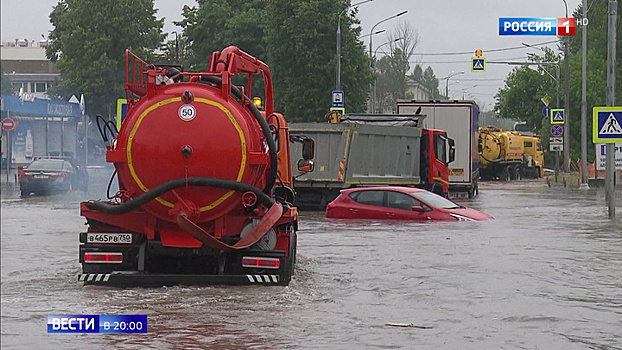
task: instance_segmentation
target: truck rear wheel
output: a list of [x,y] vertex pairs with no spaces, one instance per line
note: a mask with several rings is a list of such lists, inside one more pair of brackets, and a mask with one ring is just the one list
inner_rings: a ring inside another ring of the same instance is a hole
[[511,171],[509,166],[506,167],[505,166],[501,172],[500,179],[500,181],[506,182],[511,180]]
[[443,197],[447,197],[442,185],[440,183],[436,182],[435,181],[432,185],[430,192],[432,192],[438,195]]
[[289,247],[288,256],[285,260],[284,266],[279,279],[279,285],[286,286],[290,283],[295,270],[297,239],[297,234],[294,229],[294,226],[292,225],[290,231]]
[[515,180],[521,180],[522,178],[522,167],[519,165],[515,165],[512,169],[512,179]]
[[478,183],[476,180],[470,189],[469,188],[468,194],[468,198],[470,199],[475,197],[478,193]]

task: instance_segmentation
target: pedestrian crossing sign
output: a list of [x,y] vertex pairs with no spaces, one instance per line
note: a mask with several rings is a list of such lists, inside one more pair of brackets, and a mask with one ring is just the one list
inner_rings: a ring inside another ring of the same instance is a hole
[[474,72],[485,72],[486,70],[486,57],[472,57],[471,71]]
[[622,107],[594,107],[593,112],[593,143],[618,143],[622,142]]
[[550,124],[554,125],[557,124],[564,124],[565,120],[565,113],[564,109],[551,109],[550,120]]

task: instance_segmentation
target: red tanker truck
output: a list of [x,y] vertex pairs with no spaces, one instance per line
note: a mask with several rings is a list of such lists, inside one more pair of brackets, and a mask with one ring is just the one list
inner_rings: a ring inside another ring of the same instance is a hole
[[[313,140],[295,136],[291,141],[284,115],[273,112],[272,80],[269,66],[236,47],[231,46],[212,54],[208,70],[200,73],[183,72],[180,66],[149,64],[126,50],[126,92],[128,99],[128,112],[118,132],[109,123],[102,123],[100,130],[107,146],[106,160],[114,164],[119,190],[106,201],[81,202],[81,214],[87,220],[87,231],[81,233],[79,259],[83,269],[78,279],[86,284],[139,285],[194,284],[289,284],[294,271],[299,214],[295,204],[290,156],[290,141],[302,142],[302,159],[297,163],[300,171],[312,171]],[[251,101],[252,78],[262,73],[265,85],[265,111],[260,111]],[[248,86],[239,87],[232,84],[231,77],[242,74],[248,76]]]

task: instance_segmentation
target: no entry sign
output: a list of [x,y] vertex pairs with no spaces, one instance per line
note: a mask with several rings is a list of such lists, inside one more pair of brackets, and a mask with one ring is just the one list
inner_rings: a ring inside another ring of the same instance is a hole
[[3,129],[8,131],[13,130],[17,127],[17,122],[10,118],[6,118],[1,121],[2,126],[2,130]]

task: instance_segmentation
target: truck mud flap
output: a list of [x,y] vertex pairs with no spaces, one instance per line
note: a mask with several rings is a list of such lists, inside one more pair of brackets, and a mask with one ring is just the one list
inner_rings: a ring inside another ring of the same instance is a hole
[[131,287],[183,285],[253,285],[257,284],[266,285],[277,285],[280,279],[280,275],[270,274],[254,274],[232,275],[204,275],[182,274],[154,274],[113,272],[113,273],[78,274],[78,281],[84,283],[84,285],[101,285],[123,287]]

